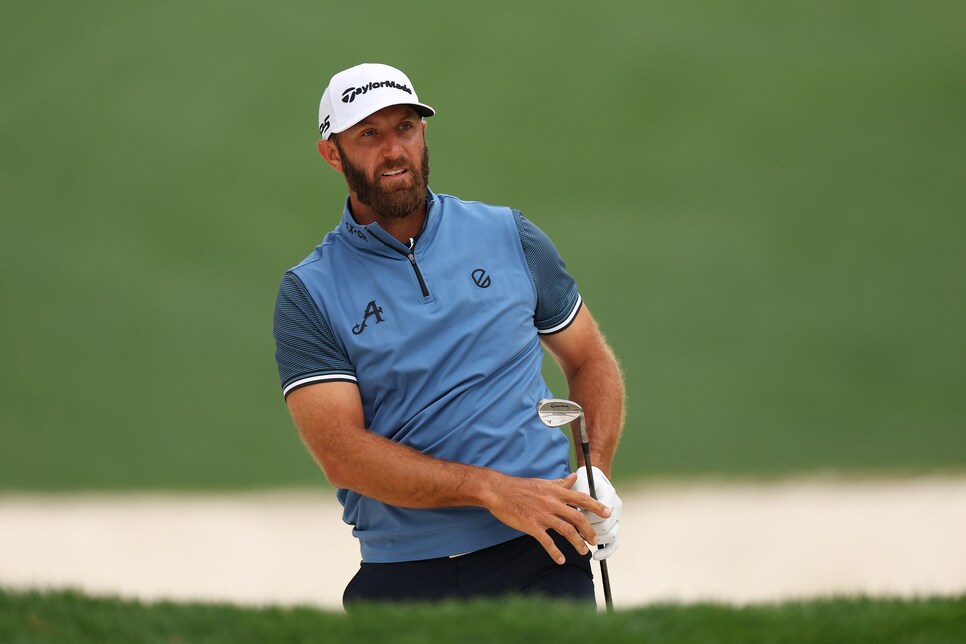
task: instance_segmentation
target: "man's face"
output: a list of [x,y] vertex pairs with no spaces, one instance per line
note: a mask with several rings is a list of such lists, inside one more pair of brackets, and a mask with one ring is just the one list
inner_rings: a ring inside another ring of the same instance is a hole
[[378,215],[387,219],[403,218],[410,214],[424,202],[428,185],[429,167],[428,149],[425,143],[423,122],[414,110],[407,106],[392,106],[375,113],[360,123],[336,136],[334,142],[341,158],[342,170],[350,189],[361,203],[371,208]]

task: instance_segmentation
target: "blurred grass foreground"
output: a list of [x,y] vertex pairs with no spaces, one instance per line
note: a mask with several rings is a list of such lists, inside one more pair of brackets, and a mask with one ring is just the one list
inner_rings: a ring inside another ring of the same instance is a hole
[[70,591],[47,594],[0,591],[0,636],[6,641],[73,642],[77,641],[304,642],[308,641],[425,642],[530,642],[534,641],[583,642],[597,638],[614,643],[655,641],[672,642],[914,642],[921,643],[961,641],[966,635],[966,598],[935,598],[912,601],[854,598],[740,607],[701,604],[688,606],[659,605],[607,615],[554,603],[526,601],[404,606],[363,606],[347,616],[305,608],[249,608],[207,604],[145,603],[109,598],[90,598]]

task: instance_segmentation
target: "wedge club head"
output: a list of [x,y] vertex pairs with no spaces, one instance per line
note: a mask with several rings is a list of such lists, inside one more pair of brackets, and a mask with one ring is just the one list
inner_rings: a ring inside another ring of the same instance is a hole
[[575,402],[557,398],[539,400],[537,407],[537,414],[543,424],[549,427],[560,427],[578,420],[578,427],[580,442],[584,443],[588,441],[584,424],[584,413],[582,407]]

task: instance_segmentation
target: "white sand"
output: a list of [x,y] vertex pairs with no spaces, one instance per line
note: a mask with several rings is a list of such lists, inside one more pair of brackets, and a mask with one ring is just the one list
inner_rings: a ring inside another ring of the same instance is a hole
[[[655,602],[711,600],[738,603],[845,594],[916,596],[966,593],[966,477],[843,482],[816,480],[753,484],[651,484],[621,491],[625,501],[620,550],[609,560],[615,605],[626,607]],[[342,589],[359,564],[358,548],[330,491],[218,495],[0,496],[0,585],[11,587],[79,588],[94,594],[116,594],[147,599],[199,599],[251,604],[307,604],[340,610]]]

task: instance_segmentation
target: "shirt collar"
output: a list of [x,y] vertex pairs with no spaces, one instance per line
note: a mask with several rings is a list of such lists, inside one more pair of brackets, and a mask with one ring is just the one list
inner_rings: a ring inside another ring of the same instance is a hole
[[[408,245],[400,242],[394,238],[375,222],[364,226],[357,223],[352,215],[350,208],[350,199],[346,197],[338,232],[351,245],[363,250],[391,257],[401,257],[400,253],[408,250]],[[438,198],[431,190],[427,189],[426,201],[427,205],[427,214],[422,231],[417,239],[417,246],[421,248],[432,241],[438,228],[441,212]]]

